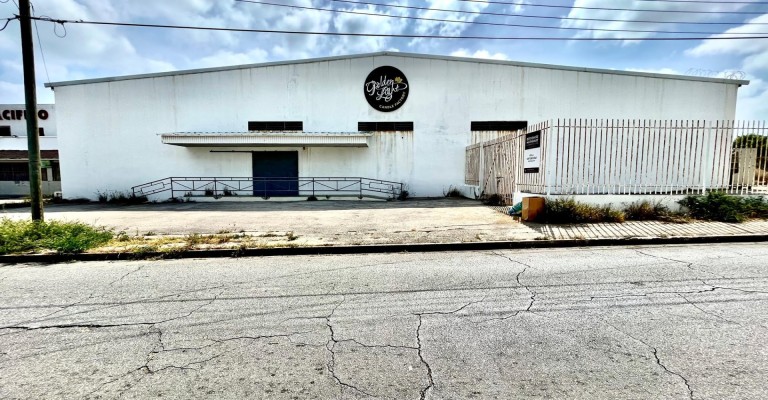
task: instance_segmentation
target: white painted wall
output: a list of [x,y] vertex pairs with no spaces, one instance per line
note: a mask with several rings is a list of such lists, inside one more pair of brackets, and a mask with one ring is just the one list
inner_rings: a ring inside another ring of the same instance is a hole
[[[26,197],[30,196],[30,185],[28,181],[22,181],[18,182],[10,181],[0,181],[0,197]],[[51,196],[57,191],[61,191],[61,183],[58,181],[42,181],[41,185],[43,196]]]
[[[368,57],[145,78],[55,87],[63,190],[65,197],[95,197],[97,191],[126,190],[135,185],[170,176],[251,176],[251,159],[248,153],[210,153],[208,148],[190,148],[162,145],[158,133],[193,131],[245,131],[249,120],[303,120],[305,131],[356,131],[358,121],[414,121],[413,134],[382,133],[372,140],[370,148],[300,148],[300,176],[358,176],[404,182],[413,196],[441,196],[449,186],[463,183],[465,146],[471,143],[470,122],[488,120],[527,120],[531,122],[555,118],[734,119],[737,85],[722,83],[487,63],[482,61],[433,59],[394,55]],[[401,109],[390,113],[380,113],[369,106],[363,96],[363,82],[372,69],[387,64],[402,70],[410,83],[409,98]]]
[[[0,137],[0,150],[28,150],[28,144],[26,135],[22,137]],[[57,142],[58,138],[54,136],[45,136],[39,138],[40,150],[58,150]]]

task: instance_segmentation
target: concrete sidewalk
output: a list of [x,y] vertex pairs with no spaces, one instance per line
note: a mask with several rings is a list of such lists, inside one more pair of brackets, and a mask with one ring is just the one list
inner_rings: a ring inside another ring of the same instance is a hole
[[[354,201],[276,202],[223,202],[155,204],[128,206],[114,206],[98,204],[72,205],[54,205],[46,207],[46,218],[50,220],[80,221],[123,231],[130,236],[242,233],[273,243],[283,235],[290,235],[292,246],[334,246],[427,243],[455,243],[560,239],[661,238],[768,234],[768,221],[751,221],[740,224],[714,222],[668,223],[658,221],[569,225],[521,223],[474,200],[446,198],[442,199],[386,202]],[[29,209],[21,208],[6,210],[1,215],[14,219],[29,218]]]

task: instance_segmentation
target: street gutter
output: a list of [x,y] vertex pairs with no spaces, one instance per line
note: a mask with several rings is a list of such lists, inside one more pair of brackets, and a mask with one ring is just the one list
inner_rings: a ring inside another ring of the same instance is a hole
[[0,256],[0,264],[35,263],[55,263],[77,261],[99,261],[212,258],[258,257],[304,255],[327,255],[423,252],[470,251],[524,249],[563,248],[603,246],[604,247],[685,244],[763,242],[768,241],[768,234],[758,234],[754,235],[736,235],[656,238],[619,238],[501,241],[445,243],[382,244],[370,245],[332,246],[283,247],[240,249],[212,249],[163,252],[123,253],[31,254],[7,255]]

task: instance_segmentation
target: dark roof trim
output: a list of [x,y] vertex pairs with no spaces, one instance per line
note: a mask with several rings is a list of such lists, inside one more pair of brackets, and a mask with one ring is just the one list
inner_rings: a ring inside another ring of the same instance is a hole
[[[28,150],[0,150],[0,160],[28,160]],[[58,160],[59,158],[58,150],[41,150],[41,159],[46,160]]]
[[620,75],[683,80],[740,85],[749,85],[749,80],[734,80],[678,75],[638,72],[544,64],[462,57],[394,52],[386,52],[380,52],[351,55],[271,62],[210,68],[195,69],[133,75],[45,83],[45,87],[52,88],[57,87],[140,79],[166,77],[193,74],[228,71],[276,66],[347,60],[363,58],[387,56],[409,58],[490,64],[561,70],[580,72],[602,73]]

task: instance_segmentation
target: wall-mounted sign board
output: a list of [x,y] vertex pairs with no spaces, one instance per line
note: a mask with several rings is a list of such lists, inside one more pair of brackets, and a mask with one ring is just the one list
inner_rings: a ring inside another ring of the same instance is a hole
[[541,131],[535,131],[537,132],[532,132],[525,135],[524,156],[524,161],[523,165],[524,169],[524,173],[538,173],[540,169],[541,159]]
[[404,74],[397,68],[390,66],[382,66],[373,70],[367,77],[364,84],[364,91],[365,97],[370,106],[375,109],[382,112],[388,112],[395,111],[403,105],[408,97],[409,89],[408,81]]

